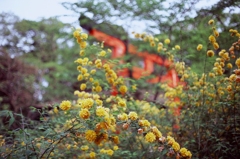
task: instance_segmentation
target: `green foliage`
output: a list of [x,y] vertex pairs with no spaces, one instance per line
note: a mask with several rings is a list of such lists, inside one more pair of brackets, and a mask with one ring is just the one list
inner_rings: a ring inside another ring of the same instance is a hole
[[[173,66],[181,76],[181,84],[174,88],[169,87],[163,83],[155,84],[150,84],[146,81],[162,72],[166,72],[166,68],[155,66],[155,72],[147,77],[142,77],[136,81],[131,78],[116,78],[111,76],[115,71],[127,68],[131,71],[134,66],[141,67],[141,59],[130,55],[117,59],[110,59],[111,55],[100,57],[98,53],[104,49],[98,44],[86,48],[82,61],[86,58],[94,64],[77,62],[78,66],[77,71],[73,62],[77,57],[78,46],[68,44],[73,42],[67,30],[70,26],[62,23],[55,19],[44,19],[38,22],[17,19],[14,15],[1,14],[1,35],[5,40],[0,49],[1,62],[0,67],[1,75],[0,92],[1,116],[0,139],[0,153],[2,158],[90,158],[93,151],[97,158],[184,158],[183,147],[188,148],[193,154],[192,158],[235,158],[239,156],[240,125],[239,110],[239,75],[238,71],[240,66],[236,61],[239,57],[239,33],[235,33],[230,36],[229,29],[239,27],[238,14],[231,11],[226,14],[226,9],[238,7],[239,2],[230,0],[226,1],[219,0],[215,5],[194,11],[194,6],[198,1],[185,0],[167,5],[162,5],[167,1],[157,0],[141,0],[129,1],[96,1],[90,0],[72,4],[64,3],[65,7],[81,14],[80,25],[90,24],[94,27],[122,40],[127,40],[137,46],[139,51],[147,51],[175,62]],[[161,43],[168,37],[171,41],[170,45],[164,45],[164,49],[159,52],[150,44],[131,39],[128,33],[129,23],[116,24],[116,19],[125,19],[129,22],[142,19],[148,22],[148,31],[154,34],[156,30],[161,31],[155,36]],[[210,58],[206,56],[206,52],[214,48],[209,37],[215,29],[220,33],[220,37],[214,35],[220,47],[214,51],[215,56]],[[92,107],[88,109],[90,113],[89,117],[85,119],[80,114],[83,109],[84,100],[89,98],[94,100]],[[153,132],[154,125],[162,132],[163,136],[152,143],[146,137],[149,132]],[[40,122],[30,120],[27,111],[30,105],[34,105],[30,113],[38,113]],[[76,81],[77,75],[84,75],[82,68],[86,68],[89,72],[93,69],[97,70],[95,74],[85,75],[84,79]],[[87,130],[92,130],[97,134],[97,138],[92,142],[86,136]],[[63,104],[46,104],[47,102],[56,103],[67,99],[71,100],[70,108]],[[96,66],[96,59],[101,59],[102,63],[111,65],[111,70],[107,70],[107,66]],[[98,107],[104,107],[106,116],[100,116],[96,114]],[[138,116],[136,121],[130,118],[130,112],[136,112]],[[207,23],[212,18],[217,19],[211,28]],[[181,108],[180,116],[174,116],[175,108]],[[150,122],[150,126],[141,125],[142,119]],[[196,48],[198,44],[202,44],[203,48],[200,52]],[[123,112],[127,114],[128,120],[122,120]],[[115,135],[120,139],[119,145],[114,140]],[[175,150],[173,144],[180,144],[180,148]],[[119,94],[111,96],[115,88]],[[126,86],[127,90],[120,91],[121,86]],[[176,44],[180,45],[181,49],[176,49]],[[41,104],[41,109],[36,109],[37,105]],[[125,102],[126,107],[122,106],[120,102]],[[229,53],[224,55],[223,48]],[[101,90],[97,91],[96,86],[100,86]],[[41,92],[33,97],[37,90]],[[169,136],[173,136],[177,140],[172,140]],[[127,62],[119,65],[121,60]],[[82,84],[86,84],[86,88],[82,88]],[[77,97],[71,95],[75,89],[74,93]],[[234,68],[229,67],[230,62]],[[19,95],[16,99],[15,92]],[[15,111],[5,110],[8,108]],[[109,76],[115,80],[110,80]]]

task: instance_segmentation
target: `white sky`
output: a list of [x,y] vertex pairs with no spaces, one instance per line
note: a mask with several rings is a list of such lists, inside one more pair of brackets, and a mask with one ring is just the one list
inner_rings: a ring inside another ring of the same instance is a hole
[[[36,21],[40,20],[42,18],[47,18],[55,16],[60,16],[59,20],[66,23],[70,23],[74,26],[78,27],[78,21],[77,23],[78,16],[71,11],[64,8],[61,4],[61,2],[68,2],[75,3],[73,2],[78,2],[81,0],[0,0],[0,13],[5,12],[11,12],[18,16],[19,18],[24,19]],[[220,0],[201,0],[197,6],[197,8],[200,8],[206,6],[210,6]],[[137,27],[139,30],[139,23],[136,23]],[[169,0],[170,3],[173,0]],[[64,16],[64,15],[68,15],[69,16]]]
[[[0,13],[5,12],[11,12],[18,16],[19,18],[24,19],[32,20],[36,21],[41,19],[42,18],[47,18],[55,16],[61,16],[59,19],[64,22],[69,23],[75,22],[76,21],[78,17],[73,17],[73,12],[64,8],[61,4],[61,2],[77,2],[77,0],[0,0]],[[70,15],[64,17],[63,15]]]
[[[3,12],[11,12],[20,17],[25,19],[32,20],[38,20],[43,17],[48,18],[54,16],[69,15],[73,15],[73,12],[64,8],[61,4],[61,2],[77,2],[80,0],[0,0],[0,13]],[[201,7],[202,6],[210,6],[215,3],[219,0],[201,0],[197,6]],[[62,16],[61,20],[65,22],[74,22],[77,17],[69,17],[70,16],[63,18]]]

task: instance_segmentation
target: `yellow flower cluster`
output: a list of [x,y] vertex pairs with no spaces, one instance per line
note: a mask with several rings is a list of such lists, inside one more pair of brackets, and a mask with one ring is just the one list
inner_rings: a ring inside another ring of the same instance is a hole
[[[212,26],[213,34],[209,36],[209,40],[212,45],[213,46],[215,50],[219,49],[219,45],[216,40],[217,37],[219,37],[219,33],[214,26],[213,28]],[[212,21],[211,19],[209,22],[210,25],[213,25],[214,23],[213,19]]]
[[86,33],[83,33],[82,34],[81,29],[77,29],[73,32],[73,36],[77,39],[77,43],[79,44],[81,49],[85,49],[87,45],[86,41],[84,40],[87,40],[88,36]]
[[191,152],[185,148],[181,148],[180,151],[179,151],[181,156],[187,158],[191,158],[192,156]]
[[156,126],[152,126],[154,127],[151,127],[151,131],[153,132],[157,139],[161,138],[162,137],[162,133],[160,132]]
[[[135,112],[130,110],[128,114],[123,111],[128,110],[127,105],[131,106],[133,102],[144,110],[144,113],[149,113],[151,112],[158,113],[159,109],[156,107],[152,107],[152,105],[145,101],[135,101],[131,98],[128,102],[127,96],[128,88],[125,84],[123,78],[119,77],[115,71],[111,68],[111,64],[99,58],[106,56],[107,52],[102,49],[103,47],[98,52],[97,59],[91,60],[85,57],[79,58],[74,62],[78,64],[77,69],[79,72],[78,81],[88,81],[80,84],[80,89],[75,91],[74,93],[78,98],[73,108],[80,109],[79,113],[79,117],[85,120],[91,118],[91,125],[88,121],[82,121],[88,125],[84,128],[87,129],[83,135],[80,131],[75,135],[79,137],[85,136],[86,141],[101,145],[106,142],[112,142],[112,144],[119,144],[119,137],[115,135],[120,131],[116,124],[115,114],[118,121],[124,122],[121,129],[126,130],[133,125],[132,123],[139,124],[136,126],[139,126],[137,131],[139,135],[142,135],[146,142],[152,143],[155,142],[164,142],[162,134],[156,126],[152,126],[155,122],[146,120],[142,114],[140,116]],[[78,30],[73,33],[82,50],[80,52],[80,56],[85,56],[86,40],[88,38],[87,34],[82,33]],[[170,90],[165,95],[165,97],[174,99],[174,98],[179,96],[182,92],[182,87],[179,86],[175,89],[165,88]],[[149,41],[151,46],[156,46],[158,39],[146,34],[135,34],[135,36]],[[105,94],[106,87],[102,88],[102,83],[105,82],[111,87],[117,90],[120,94],[116,96],[108,96],[108,92]],[[118,151],[118,146],[114,145],[112,149],[101,149],[100,153],[112,156],[117,149]],[[187,78],[187,76],[184,63],[178,63],[176,66],[180,74]],[[180,145],[172,138],[172,144],[170,145],[175,152],[180,153]],[[104,71],[106,79],[97,79],[98,75],[98,71]],[[90,154],[84,153],[85,157],[91,158],[95,158],[96,156],[95,152],[88,153]],[[80,149],[86,151],[91,149],[87,145],[83,145]],[[78,148],[78,144],[74,144],[71,148],[68,145],[67,149]],[[159,50],[164,49],[162,43],[158,43]],[[66,102],[64,107],[60,109],[66,110],[70,109],[71,105],[68,109]],[[164,44],[170,44],[170,39],[165,39]],[[71,120],[69,120],[66,125],[71,128]],[[181,49],[179,45],[175,45],[176,51]],[[169,56],[172,60],[174,56],[169,52]],[[91,93],[84,92],[91,89]],[[175,101],[175,106],[181,104],[176,102]],[[120,113],[116,114],[115,111]],[[174,103],[172,99],[171,103]],[[183,152],[185,156],[187,155]],[[104,92],[102,92],[103,88]]]
[[176,62],[175,64],[175,68],[177,72],[179,75],[183,75],[185,70],[185,63],[183,62]]
[[150,127],[151,124],[150,123],[148,120],[139,120],[138,122],[139,126],[143,126]]
[[84,146],[81,146],[81,150],[86,151],[90,148],[86,145],[82,145]]
[[79,104],[81,108],[85,108],[89,109],[93,106],[94,102],[95,101],[91,98],[87,98],[83,99],[79,99],[78,101],[78,105]]
[[118,119],[124,121],[128,120],[128,115],[125,113],[120,114],[118,115]]
[[112,156],[114,153],[115,152],[111,149],[102,149],[101,148],[100,153],[106,154],[110,156]]
[[231,29],[229,31],[231,34],[231,36],[235,36],[239,38],[240,38],[240,34],[237,30]]

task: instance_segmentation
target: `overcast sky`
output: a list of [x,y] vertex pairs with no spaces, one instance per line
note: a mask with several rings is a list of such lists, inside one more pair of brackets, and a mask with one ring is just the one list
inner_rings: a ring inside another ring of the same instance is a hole
[[[41,17],[48,18],[54,16],[69,15],[73,15],[73,12],[66,9],[61,5],[61,2],[77,2],[81,0],[0,0],[0,13],[3,12],[11,12],[20,17],[25,19],[32,20],[40,20]],[[220,0],[201,0],[198,6],[199,7],[210,6]],[[73,22],[78,17],[69,17],[70,16],[63,18],[62,16],[61,20],[65,22]]]
[[55,16],[61,16],[60,20],[64,22],[71,23],[75,21],[76,21],[77,17],[65,16],[65,17],[62,15],[73,15],[73,12],[66,9],[61,5],[61,2],[67,1],[68,2],[75,2],[78,0],[0,0],[0,13],[3,12],[11,12],[13,13],[22,19],[35,20],[39,20],[42,18],[47,18]]
[[[72,25],[73,26],[78,27],[78,21],[77,23],[78,16],[71,11],[64,8],[61,4],[61,2],[78,2],[82,0],[0,0],[0,13],[5,12],[11,12],[18,16],[19,18],[24,19],[37,21],[41,19],[42,18],[47,18],[55,16],[59,16],[59,20],[66,23],[71,23]],[[217,1],[220,1],[218,0],[202,0],[195,6],[198,8],[206,7],[207,6],[211,6],[212,4],[216,4]],[[133,28],[136,27],[139,29],[139,23],[137,22],[135,26],[133,24]],[[68,15],[69,16],[64,16],[64,15]],[[170,3],[171,0],[169,0]]]

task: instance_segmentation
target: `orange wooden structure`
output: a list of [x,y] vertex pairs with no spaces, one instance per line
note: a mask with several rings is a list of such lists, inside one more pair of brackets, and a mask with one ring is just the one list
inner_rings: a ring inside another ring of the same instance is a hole
[[[117,58],[122,57],[128,52],[137,56],[141,58],[144,62],[144,67],[142,68],[134,66],[133,65],[132,72],[132,77],[136,79],[138,79],[142,77],[143,76],[147,76],[152,74],[154,70],[154,65],[159,65],[164,67],[168,69],[167,70],[166,74],[157,76],[156,77],[149,80],[148,82],[153,83],[157,83],[161,82],[161,83],[165,82],[169,84],[168,85],[172,87],[176,87],[179,81],[179,79],[176,71],[172,68],[170,68],[171,63],[167,59],[163,60],[160,56],[154,54],[150,54],[147,52],[137,52],[137,51],[136,47],[129,43],[127,47],[124,42],[119,39],[112,36],[110,36],[100,31],[95,29],[90,29],[89,34],[96,38],[99,41],[104,41],[104,44],[112,48],[112,58]],[[129,70],[126,68],[117,73],[119,74],[118,75],[125,77],[129,77]]]

